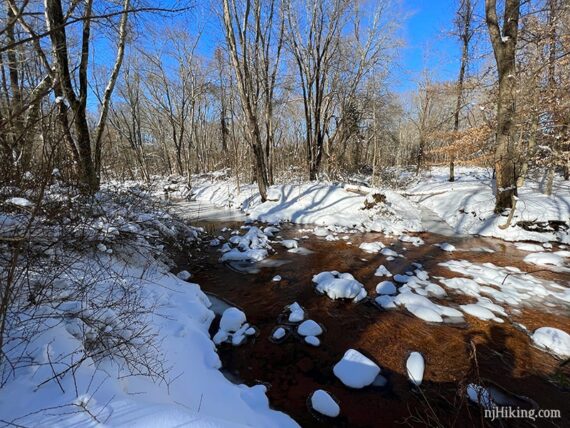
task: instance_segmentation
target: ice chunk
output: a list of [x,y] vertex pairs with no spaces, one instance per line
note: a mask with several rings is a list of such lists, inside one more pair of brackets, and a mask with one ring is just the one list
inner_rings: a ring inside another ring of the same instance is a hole
[[390,295],[395,294],[397,293],[397,289],[393,282],[389,281],[382,281],[376,286],[376,290],[377,294],[384,295]]
[[310,319],[305,321],[298,326],[297,331],[301,336],[316,336],[321,335],[323,331],[320,325],[313,320],[310,320]]
[[570,357],[570,335],[564,331],[551,327],[542,327],[534,331],[532,339],[537,346],[548,350],[563,358],[567,358]]
[[282,277],[279,275],[277,275],[273,277],[272,280],[274,282],[278,282],[282,280]]
[[336,377],[340,379],[342,383],[349,387],[357,389],[370,385],[381,371],[379,366],[371,360],[358,351],[353,349],[348,349],[340,361],[334,366],[333,371]]
[[352,299],[355,303],[363,299],[367,296],[366,290],[360,282],[356,281],[352,275],[348,273],[340,273],[336,271],[325,271],[313,276],[313,280],[317,285],[317,291],[328,295],[328,297],[334,300],[343,298]]
[[416,352],[412,352],[407,360],[406,365],[408,376],[411,382],[418,386],[422,383],[425,366],[424,359],[420,353]]
[[322,390],[316,390],[311,396],[311,405],[314,410],[326,416],[331,417],[337,417],[340,413],[340,407],[336,402],[326,391]]

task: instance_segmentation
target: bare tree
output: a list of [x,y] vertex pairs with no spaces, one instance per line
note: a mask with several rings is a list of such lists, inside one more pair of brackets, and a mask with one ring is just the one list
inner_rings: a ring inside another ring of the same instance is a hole
[[[468,68],[469,56],[469,49],[471,40],[474,34],[472,23],[474,11],[474,6],[471,0],[460,0],[460,4],[456,14],[456,26],[461,43],[462,51],[460,68],[457,83],[457,98],[456,107],[454,115],[454,132],[458,133],[460,124],[460,115],[464,99],[464,86],[466,74]],[[449,180],[451,182],[455,181],[454,158],[454,153],[451,154]]]
[[[254,167],[256,179],[262,200],[267,200],[267,188],[270,182],[270,151],[273,144],[273,99],[283,37],[283,21],[279,11],[279,2],[275,0],[264,2],[260,0],[246,0],[242,2],[223,0],[223,19],[227,45],[235,74],[242,107],[246,121],[247,136],[254,155]],[[277,34],[277,40],[272,39]]]

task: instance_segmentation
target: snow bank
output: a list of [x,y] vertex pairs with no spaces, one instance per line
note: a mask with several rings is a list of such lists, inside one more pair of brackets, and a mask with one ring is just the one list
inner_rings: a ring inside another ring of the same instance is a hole
[[368,209],[364,209],[368,194],[361,194],[350,191],[339,185],[328,183],[311,183],[278,185],[271,186],[268,191],[268,201],[262,203],[255,185],[241,185],[239,193],[236,184],[231,180],[214,182],[196,178],[192,194],[197,200],[210,202],[219,206],[241,208],[251,219],[271,223],[286,221],[299,224],[334,225],[350,228],[363,228],[370,231],[401,234],[407,231],[423,231],[420,211],[416,205],[394,191],[367,189],[369,193],[376,191],[381,192],[385,197],[385,202],[379,203]]
[[511,225],[505,229],[501,228],[506,223],[507,217],[494,214],[495,199],[491,172],[482,168],[456,168],[456,182],[448,182],[448,168],[432,168],[429,172],[418,178],[417,182],[409,187],[406,194],[414,201],[434,212],[458,234],[465,235],[469,234],[495,237],[510,241],[521,241],[526,240],[542,242],[553,241],[570,242],[570,233],[566,230],[556,231],[552,229],[542,232],[532,230],[532,225],[526,230],[516,223],[523,222],[548,224],[548,221],[559,221],[568,224],[570,216],[570,182],[566,182],[556,177],[552,196],[545,195],[542,190],[542,177],[529,177],[519,192],[517,205]]
[[[260,426],[274,427],[297,426],[291,418],[284,414],[270,409],[265,386],[259,385],[252,387],[231,384],[219,370],[221,363],[208,333],[209,326],[214,317],[208,298],[201,292],[199,286],[181,280],[159,265],[145,266],[128,266],[115,259],[114,268],[129,287],[143,288],[146,300],[160,304],[159,310],[150,316],[149,325],[157,334],[166,367],[172,367],[168,375],[169,383],[157,383],[145,376],[136,375],[120,379],[113,375],[124,373],[124,368],[111,360],[96,364],[87,362],[79,367],[73,377],[71,371],[59,378],[63,393],[56,382],[48,382],[39,388],[35,386],[54,375],[48,361],[58,355],[69,355],[69,363],[80,356],[81,342],[72,335],[61,321],[53,322],[31,345],[40,352],[35,354],[31,371],[25,368],[17,371],[16,376],[5,385],[0,396],[0,413],[5,421],[18,418],[18,424],[29,426],[95,426],[91,414],[100,418],[102,426],[144,426],[155,427],[180,425],[217,427]],[[233,330],[243,318],[233,316],[225,319],[224,325]],[[90,414],[77,406],[84,405]]]

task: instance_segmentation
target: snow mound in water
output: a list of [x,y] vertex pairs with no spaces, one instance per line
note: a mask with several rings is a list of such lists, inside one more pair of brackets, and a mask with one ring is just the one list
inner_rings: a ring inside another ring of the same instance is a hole
[[352,299],[355,303],[363,299],[367,296],[367,292],[361,283],[356,280],[350,273],[340,273],[336,271],[325,271],[313,276],[313,282],[317,284],[316,288],[320,293],[327,294],[329,298],[334,300],[339,299]]
[[491,263],[477,264],[464,260],[453,260],[438,264],[451,270],[472,278],[454,278],[441,280],[442,284],[459,292],[480,299],[483,294],[495,302],[515,306],[525,303],[537,304],[547,299],[560,304],[560,301],[567,302],[570,297],[570,288],[561,285],[554,282],[540,279],[533,276],[514,267],[499,267]]
[[461,310],[462,310],[466,313],[482,320],[491,320],[496,318],[494,313],[490,310],[478,304],[467,304],[465,305],[460,305]]
[[567,358],[570,357],[570,335],[564,331],[551,327],[542,327],[534,331],[532,339],[537,346],[550,351],[563,358]]
[[375,298],[375,301],[377,305],[384,309],[395,309],[396,307],[395,303],[394,302],[394,298],[391,296],[386,295],[382,295]]
[[282,240],[281,243],[285,248],[290,249],[298,248],[298,244],[296,240],[292,239],[287,239],[289,240]]
[[422,383],[425,366],[424,357],[418,352],[412,352],[408,358],[406,363],[406,367],[409,379],[414,385],[418,386]]
[[420,246],[424,244],[424,242],[420,237],[416,237],[407,235],[401,235],[399,238],[400,241],[403,242],[407,243],[411,243],[415,246]]
[[360,244],[359,248],[366,252],[371,253],[379,253],[385,246],[383,243],[379,242],[372,242],[368,243],[364,243]]
[[389,281],[383,281],[376,285],[376,293],[380,295],[390,295],[395,294],[397,293],[397,289],[393,282]]
[[300,324],[297,329],[298,334],[302,336],[317,336],[323,333],[322,327],[318,323],[313,320],[309,319]]
[[340,408],[336,401],[332,398],[330,394],[323,390],[317,390],[310,396],[311,405],[314,410],[326,416],[331,417],[337,417],[340,413]]
[[358,351],[353,349],[349,349],[338,363],[334,366],[333,371],[336,377],[340,379],[342,383],[351,388],[359,389],[371,384],[380,372],[381,370],[379,366],[371,360]]
[[288,306],[290,313],[288,317],[288,321],[292,323],[302,322],[305,317],[305,313],[302,307],[296,302],[294,302],[294,303]]
[[220,329],[230,332],[234,332],[238,330],[246,321],[246,316],[244,312],[234,307],[226,309],[222,315],[220,323]]
[[252,226],[243,236],[235,235],[229,239],[229,244],[233,245],[234,247],[225,252],[220,259],[221,262],[242,261],[247,261],[256,262],[262,260],[268,256],[268,250],[272,249],[268,242],[268,237],[259,228]]
[[218,345],[224,342],[231,342],[235,347],[241,344],[246,340],[246,336],[250,336],[255,334],[256,330],[249,325],[246,321],[246,315],[240,310],[234,307],[230,307],[223,312],[220,322],[220,326],[218,332],[215,334],[213,339],[214,343]]
[[442,250],[448,252],[452,252],[456,250],[456,248],[454,245],[447,243],[442,243],[438,244],[434,244],[437,246]]
[[388,269],[383,265],[380,265],[375,272],[374,276],[384,276],[391,277],[392,275]]

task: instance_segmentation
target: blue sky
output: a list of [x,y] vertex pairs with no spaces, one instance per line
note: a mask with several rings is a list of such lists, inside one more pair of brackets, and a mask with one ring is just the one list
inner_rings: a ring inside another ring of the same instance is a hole
[[459,46],[457,40],[448,34],[452,27],[457,0],[404,0],[403,5],[404,9],[412,14],[402,28],[402,34],[407,46],[402,50],[400,62],[400,80],[394,82],[396,90],[403,91],[411,89],[415,86],[415,82],[425,68],[431,69],[437,80],[454,80],[458,72],[459,60]]
[[[457,40],[449,34],[453,21],[457,0],[401,0],[402,21],[398,36],[404,40],[405,47],[401,49],[400,56],[394,69],[391,82],[393,91],[406,92],[415,88],[423,70],[427,68],[435,80],[453,80],[457,77],[459,62],[459,46]],[[144,22],[160,20],[162,27],[182,20],[191,27],[192,32],[203,31],[198,50],[202,56],[211,57],[215,46],[223,42],[223,37],[218,19],[211,10],[211,5],[208,1],[194,3],[191,16],[167,18],[154,15],[140,16]],[[114,46],[110,47],[106,41],[95,41],[94,48],[100,61],[112,63],[115,53]],[[164,0],[159,3],[164,6],[173,6],[177,4],[177,0]],[[139,40],[146,44],[153,44],[154,40]],[[96,103],[96,99],[91,99],[90,103]],[[143,33],[140,38],[146,39]]]

